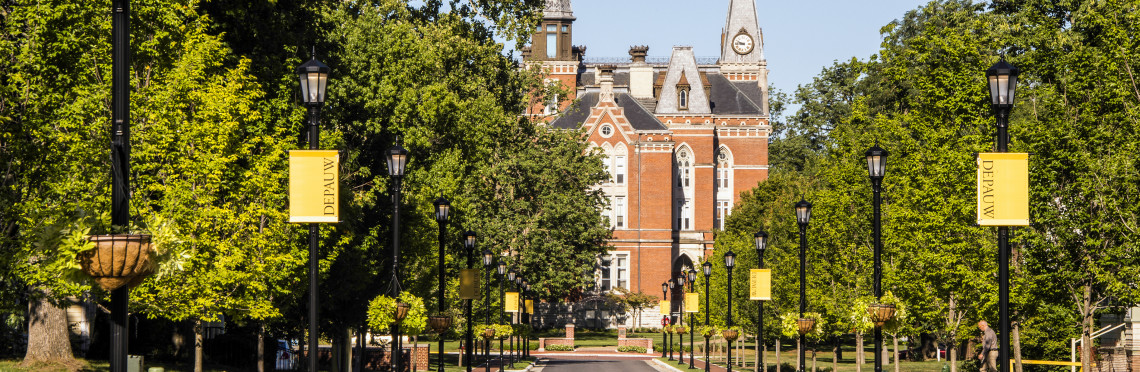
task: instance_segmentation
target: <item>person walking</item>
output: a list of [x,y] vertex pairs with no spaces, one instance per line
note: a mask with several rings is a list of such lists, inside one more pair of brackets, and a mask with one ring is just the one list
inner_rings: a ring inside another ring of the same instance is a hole
[[986,321],[983,320],[978,322],[978,327],[982,334],[982,349],[978,356],[980,363],[980,372],[997,372],[997,358],[999,353],[997,337],[995,333]]

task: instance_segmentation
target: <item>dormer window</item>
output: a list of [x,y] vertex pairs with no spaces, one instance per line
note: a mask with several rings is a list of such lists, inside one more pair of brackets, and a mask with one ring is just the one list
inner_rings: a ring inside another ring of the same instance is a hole
[[678,94],[678,108],[681,110],[686,110],[688,107],[688,99],[689,93],[688,89],[679,89]]

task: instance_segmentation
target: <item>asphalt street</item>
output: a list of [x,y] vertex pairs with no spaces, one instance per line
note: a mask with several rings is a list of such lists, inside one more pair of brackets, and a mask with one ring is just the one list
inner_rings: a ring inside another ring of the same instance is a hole
[[608,358],[599,356],[597,357],[558,357],[544,358],[545,362],[541,363],[542,367],[534,372],[650,372],[658,372],[659,370],[653,367],[644,359],[640,358],[636,359],[630,358]]

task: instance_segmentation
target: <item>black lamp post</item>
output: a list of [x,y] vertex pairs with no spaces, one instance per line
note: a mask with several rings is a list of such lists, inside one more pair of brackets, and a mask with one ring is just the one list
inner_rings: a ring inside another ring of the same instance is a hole
[[[683,327],[684,323],[684,314],[685,310],[684,303],[686,291],[685,292],[686,277],[684,269],[682,268],[681,272],[674,280],[681,292],[680,299],[681,306],[680,307],[681,311],[677,314],[678,321]],[[677,333],[679,338],[678,343],[678,359],[682,364],[684,361],[684,352],[683,348],[684,344],[684,333]]]
[[[690,332],[690,344],[689,369],[695,369],[694,362],[694,354],[695,350],[694,345],[694,328],[695,323],[694,319],[695,313],[690,311],[689,334]],[[697,273],[695,269],[691,268],[687,271],[687,282],[689,285],[689,292],[692,292],[697,277]]]
[[[499,306],[495,307],[496,309],[500,309],[499,313],[499,317],[495,324],[500,324],[504,323],[505,311],[505,294],[503,288],[503,283],[507,270],[507,265],[506,258],[499,258],[497,266],[497,281],[500,298]],[[503,350],[504,343],[501,337],[499,339],[499,350],[498,367],[502,370],[503,362]]]
[[[510,366],[513,370],[514,366],[514,342],[515,336],[512,331],[509,342],[509,351],[508,355],[510,360]],[[516,279],[519,279],[515,270],[512,268],[508,270],[507,277],[508,285],[516,285]],[[508,316],[513,331],[514,319],[514,314]],[[505,302],[503,306],[505,307]],[[516,300],[517,303],[517,297]]]
[[[882,295],[881,280],[882,276],[881,255],[882,248],[881,235],[881,187],[885,172],[886,158],[889,154],[886,150],[879,147],[877,143],[865,152],[869,177],[872,183],[873,193],[873,243],[874,247],[873,260],[874,270],[873,289],[878,303],[870,307],[869,311],[876,311],[881,308],[881,299]],[[882,323],[884,319],[875,323],[874,340],[875,364],[874,368],[875,372],[882,372]]]
[[[485,277],[487,285],[487,288],[485,300],[485,325],[490,327],[492,310],[491,299],[490,276],[495,266],[495,258],[493,254],[488,248],[483,251],[483,262],[485,269]],[[483,344],[482,344],[485,361],[487,364],[487,371],[489,372],[489,360],[490,356],[489,351],[490,343],[490,339],[485,338]]]
[[[707,260],[702,265],[704,277],[705,291],[705,309],[704,316],[705,314],[704,325],[706,326],[710,326],[709,314],[711,311],[709,300],[710,287],[712,268],[712,264]],[[704,371],[709,372],[710,368],[710,363],[708,352],[708,338],[706,335],[705,340],[705,348],[704,346],[705,354],[705,366]]]
[[[472,304],[473,300],[467,299],[464,304],[465,308],[464,310],[466,322],[465,344],[466,364],[466,372],[472,372],[473,356]],[[472,231],[466,231],[464,234],[463,244],[466,251],[467,267],[470,268],[474,265],[476,233]]]
[[[760,370],[765,371],[763,332],[764,324],[764,319],[763,315],[764,305],[764,301],[758,301],[758,307],[756,351],[758,355]],[[757,264],[760,269],[764,269],[764,255],[766,250],[768,235],[765,231],[761,230],[754,234],[754,243],[757,255]]]
[[[391,270],[392,274],[390,291],[394,299],[402,292],[399,270],[400,249],[399,240],[399,215],[401,200],[402,185],[401,184],[407,162],[408,152],[398,144],[399,139],[397,136],[397,143],[387,150],[387,162],[389,175],[392,180],[392,202],[393,206],[392,227],[392,265]],[[402,370],[402,346],[400,321],[393,326],[394,341],[393,358],[393,363],[398,370]]]
[[[732,314],[732,305],[733,295],[732,286],[733,282],[732,277],[736,254],[730,250],[724,256],[724,260],[727,271],[728,284],[727,297],[727,319],[726,324],[730,329],[734,324]],[[732,372],[732,344],[733,340],[728,340],[727,357],[728,360],[727,365],[728,372]]]
[[[113,57],[111,143],[111,176],[112,180],[111,211],[112,225],[126,230],[129,225],[130,210],[129,206],[130,142],[130,20],[129,0],[114,0],[112,4],[112,51]],[[113,372],[127,372],[127,359],[129,336],[128,314],[129,294],[129,286],[125,285],[112,290],[111,309],[111,331],[110,364]]]
[[[319,117],[320,109],[325,99],[327,79],[331,68],[314,58],[295,69],[300,83],[302,100],[308,109],[308,144],[311,151],[319,148]],[[319,294],[318,283],[318,249],[319,225],[314,223],[309,225],[309,300],[310,304],[309,315],[309,346],[308,361],[309,371],[317,372],[317,359],[313,351],[317,350],[319,332],[318,325]]]
[[[801,201],[795,204],[795,211],[798,227],[799,225],[800,247],[800,283],[799,314],[800,320],[804,319],[804,313],[806,309],[806,278],[805,273],[806,269],[807,227],[810,221],[812,204],[802,199]],[[802,331],[800,335],[799,360],[798,372],[805,372],[805,351],[804,334]]]
[[[1008,117],[1015,101],[1016,88],[1019,72],[1018,68],[1006,62],[1003,59],[988,69],[986,73],[989,84],[992,102],[992,107],[997,123],[997,152],[1008,152]],[[1008,371],[1009,330],[1010,322],[1008,309],[1009,283],[1008,269],[1009,251],[1009,226],[998,226],[998,242],[999,322],[999,352],[997,363],[1000,372]]]
[[[663,343],[662,348],[662,358],[667,357],[667,348],[664,344],[668,342],[668,338],[667,333],[665,328],[668,324],[668,317],[663,315],[662,326],[662,339]],[[668,296],[669,282],[662,282],[662,294],[663,292],[662,301],[668,301]]]
[[[669,359],[670,361],[674,360],[673,355],[674,352],[673,347],[674,344],[673,335],[676,331],[671,331],[673,332],[668,332],[668,345]],[[668,291],[670,299],[674,298],[673,291],[676,285],[674,279],[666,280],[668,287]],[[669,318],[669,325],[672,326],[675,322],[672,313],[673,303],[674,302],[670,301]]]
[[[439,235],[438,242],[439,246],[438,253],[438,306],[439,316],[444,316],[445,306],[445,256],[444,243],[446,231],[446,225],[449,218],[450,204],[447,199],[440,197],[433,203],[435,207],[435,216],[439,229]],[[439,332],[439,355],[438,372],[444,372],[444,341],[443,332]]]

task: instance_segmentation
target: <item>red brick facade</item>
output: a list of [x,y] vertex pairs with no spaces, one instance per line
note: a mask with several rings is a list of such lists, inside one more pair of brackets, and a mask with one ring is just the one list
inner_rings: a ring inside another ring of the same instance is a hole
[[[713,247],[713,231],[722,228],[722,220],[739,200],[740,194],[753,188],[768,177],[768,141],[771,130],[767,107],[767,70],[753,0],[731,0],[728,28],[759,37],[756,48],[743,53],[724,50],[718,62],[698,61],[690,47],[675,47],[667,63],[646,61],[647,46],[631,47],[629,63],[615,64],[592,63],[585,55],[585,47],[547,49],[547,40],[570,44],[572,33],[552,35],[549,30],[569,30],[574,19],[567,0],[548,0],[547,9],[558,9],[546,17],[535,34],[533,45],[522,52],[528,68],[542,68],[547,74],[547,81],[567,86],[574,102],[564,102],[556,107],[536,101],[526,113],[559,129],[579,130],[597,150],[604,154],[611,179],[600,187],[610,199],[610,210],[606,212],[613,228],[610,256],[602,259],[597,288],[603,291],[616,287],[658,295],[662,283],[699,264]],[[659,326],[659,320],[647,311],[638,326]],[[679,298],[675,298],[673,311],[678,311]]]

